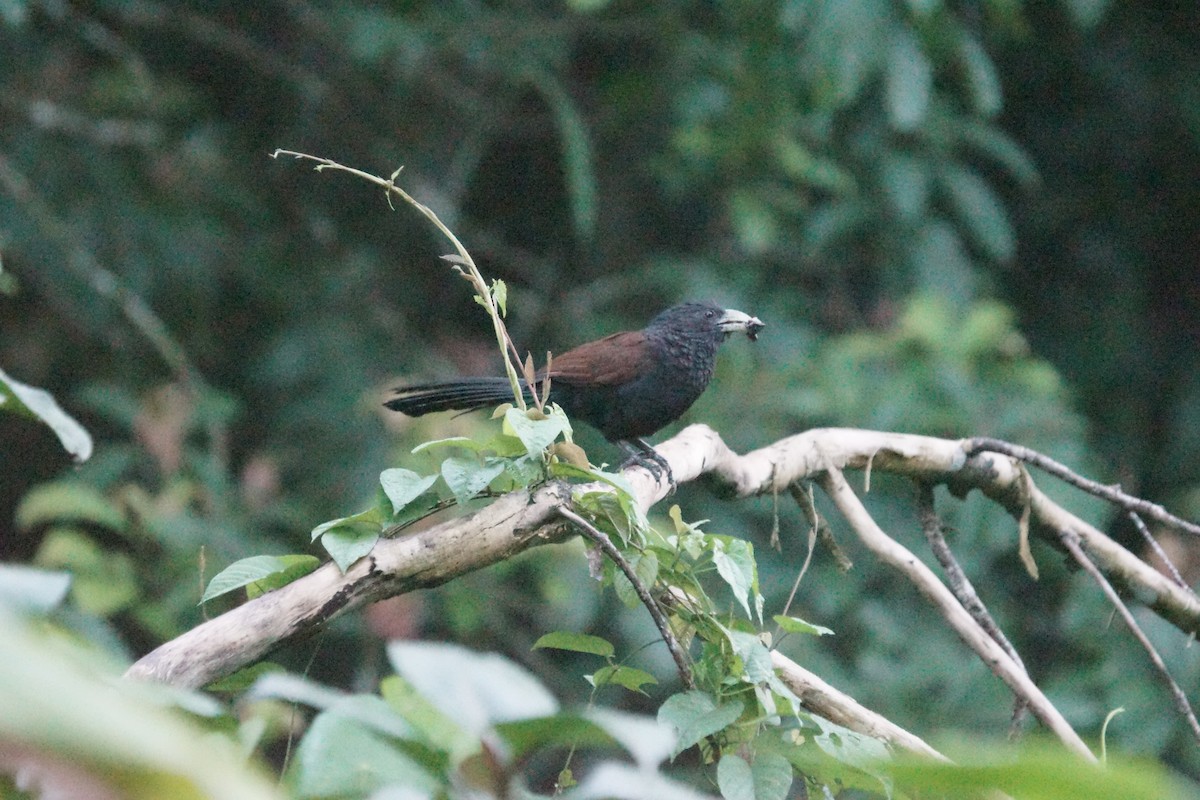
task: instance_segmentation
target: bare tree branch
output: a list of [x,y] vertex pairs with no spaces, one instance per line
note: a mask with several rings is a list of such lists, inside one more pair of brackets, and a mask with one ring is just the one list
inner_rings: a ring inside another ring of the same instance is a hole
[[851,697],[830,685],[786,656],[776,651],[771,651],[772,662],[782,681],[801,701],[805,707],[823,718],[860,733],[874,737],[890,743],[898,748],[945,762],[950,760],[918,737],[878,714],[864,707]]
[[1008,685],[1017,696],[1027,702],[1033,714],[1072,751],[1088,761],[1097,761],[1090,750],[1061,714],[1030,679],[1023,669],[981,628],[930,569],[911,552],[882,531],[854,493],[837,467],[829,467],[819,483],[866,546],[883,562],[902,572],[933,605],[970,648],[975,651],[989,668]]
[[[404,537],[382,539],[371,553],[343,574],[332,563],[278,590],[267,593],[162,645],[133,665],[126,674],[191,687],[199,687],[255,661],[280,644],[310,634],[342,613],[379,599],[438,584],[513,556],[528,546],[567,539],[573,530],[561,514],[571,503],[571,488],[557,482],[501,497],[485,509]],[[816,429],[787,438],[743,456],[733,453],[709,427],[694,424],[658,447],[679,483],[706,475],[733,495],[746,496],[788,489],[794,482],[819,476],[860,533],[878,528],[840,475],[841,468],[864,468],[904,475],[929,484],[944,483],[958,495],[977,487],[1016,516],[1028,505],[1034,533],[1061,546],[1057,536],[1071,530],[1108,579],[1186,632],[1200,632],[1200,601],[1103,534],[1047,499],[1032,483],[1022,489],[1019,465],[1007,457],[986,453],[968,457],[963,442],[916,436],[846,429]],[[960,607],[943,584],[930,574],[916,583],[927,594],[948,597],[959,633],[981,640],[986,661],[1001,663],[1005,679],[1018,685],[1018,695],[1040,698],[1020,668]],[[878,736],[878,721],[849,704],[821,701],[829,695],[814,690],[804,701],[810,710],[860,732]],[[665,497],[671,488],[638,466],[624,472],[639,505],[646,510]],[[1041,707],[1038,713],[1083,755],[1086,750],[1053,709]],[[901,745],[921,752],[921,745]]]
[[1026,447],[986,437],[975,437],[964,442],[964,448],[969,456],[984,451],[1001,453],[1031,464],[1080,489],[1128,510],[1144,515],[1170,527],[1200,536],[1200,526],[1172,515],[1161,506],[1125,493],[1119,486],[1108,486],[1080,476],[1064,465],[1044,455]]
[[571,527],[559,517],[559,509],[571,500],[567,485],[555,482],[536,490],[512,492],[473,514],[454,519],[406,537],[381,539],[371,553],[342,574],[333,562],[279,589],[266,593],[167,642],[132,665],[126,676],[151,679],[178,686],[198,688],[248,665],[286,641],[306,637],[340,615],[366,604],[417,589],[435,586],[466,573],[501,561],[532,545],[563,540],[571,534]]

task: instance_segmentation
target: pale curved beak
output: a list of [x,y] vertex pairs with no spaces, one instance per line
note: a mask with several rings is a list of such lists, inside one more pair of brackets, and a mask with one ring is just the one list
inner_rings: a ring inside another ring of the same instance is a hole
[[765,327],[765,323],[757,318],[734,309],[725,309],[718,325],[726,337],[738,332],[744,332],[751,341],[756,340],[760,331]]

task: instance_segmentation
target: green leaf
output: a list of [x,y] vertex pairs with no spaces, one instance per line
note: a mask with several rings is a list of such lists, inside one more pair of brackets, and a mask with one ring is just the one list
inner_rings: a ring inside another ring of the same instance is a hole
[[335,526],[326,530],[321,539],[322,545],[343,573],[355,562],[369,553],[379,538],[381,528],[376,524],[356,522]]
[[560,436],[568,427],[567,419],[562,412],[552,412],[539,419],[530,417],[530,412],[511,407],[504,415],[504,431],[518,437],[525,446],[527,454],[538,454],[542,452]]
[[964,32],[959,39],[959,54],[964,70],[967,86],[976,112],[985,117],[993,117],[1001,111],[1003,99],[1000,79],[994,63],[980,42],[973,36]]
[[495,723],[558,713],[558,704],[554,697],[531,672],[501,656],[489,653],[478,653],[457,645],[410,641],[396,641],[388,644],[387,653],[396,671],[444,715],[476,736]]
[[38,569],[21,565],[0,563],[0,605],[27,613],[46,614],[60,606],[68,593],[71,583],[71,576],[69,572]]
[[717,783],[722,796],[726,800],[757,800],[755,793],[752,770],[749,764],[742,758],[734,754],[726,754],[720,759],[717,769]]
[[782,755],[768,751],[758,751],[751,766],[755,800],[787,800],[794,777],[792,766]]
[[418,445],[410,451],[414,454],[436,448],[457,447],[466,449],[477,452],[483,449],[483,445],[468,437],[457,436],[425,442]]
[[748,683],[757,684],[769,681],[774,675],[774,669],[768,648],[756,634],[736,630],[723,629],[735,652],[743,663],[744,671],[743,677]]
[[1018,748],[987,747],[978,743],[964,748],[962,753],[949,752],[955,763],[949,764],[903,757],[887,765],[888,774],[906,787],[919,788],[921,794],[956,797],[985,796],[998,790],[1023,800],[1091,800],[1095,798],[1120,798],[1124,800],[1158,800],[1196,798],[1195,785],[1176,779],[1158,763],[1112,757],[1103,765],[1085,763],[1053,742],[1033,740]]
[[644,693],[640,687],[650,684],[657,684],[657,679],[652,675],[642,670],[619,665],[610,665],[597,670],[592,676],[586,676],[589,683],[597,688],[607,684],[616,684],[631,691]]
[[78,462],[86,461],[92,454],[93,442],[86,429],[59,407],[50,392],[19,382],[0,369],[0,411],[10,411],[37,419],[51,428],[66,451]]
[[511,757],[515,762],[532,752],[558,746],[565,748],[608,747],[615,743],[615,739],[597,722],[572,714],[567,713],[497,724],[495,730],[512,750]]
[[386,786],[399,784],[431,795],[441,787],[440,781],[415,760],[383,736],[336,712],[326,711],[317,716],[300,742],[292,772],[295,791],[303,798],[365,796]]
[[321,562],[317,557],[305,554],[295,554],[278,556],[282,564],[282,569],[257,581],[250,583],[247,587],[247,596],[250,600],[286,585],[314,571],[319,567]]
[[203,603],[214,598],[243,587],[253,582],[284,570],[286,566],[279,556],[260,555],[242,559],[231,564],[216,575],[210,580],[202,597],[199,602]]
[[128,607],[139,597],[139,585],[136,568],[128,553],[106,549],[80,530],[72,528],[54,528],[43,540],[33,561],[39,566],[69,571],[73,577],[70,593],[75,603],[84,610],[101,617],[108,616]]
[[800,618],[782,615],[775,615],[773,619],[783,631],[791,633],[799,633],[821,635],[833,635],[834,631],[828,628],[810,623]]
[[399,514],[402,510],[428,490],[436,482],[438,475],[422,476],[415,472],[401,468],[391,468],[383,471],[380,475],[380,483],[385,493],[392,504],[393,514]]
[[507,317],[507,288],[505,282],[499,279],[493,279],[491,288],[494,301],[502,317]]
[[119,532],[125,532],[127,523],[124,513],[102,494],[90,486],[76,481],[65,480],[38,485],[25,494],[18,505],[15,514],[16,527],[20,530],[27,531],[37,526],[54,522],[69,521],[85,522]]
[[477,737],[473,737],[440,709],[419,693],[413,685],[401,676],[391,675],[384,678],[380,684],[381,695],[392,709],[417,730],[427,742],[437,749],[448,753],[452,764],[458,764],[481,750],[481,740]]
[[[658,575],[659,566],[657,557],[654,552],[648,550],[640,553],[635,551],[626,552],[625,556],[635,575],[646,589],[651,590]],[[614,590],[618,598],[628,607],[632,608],[637,606],[641,601],[634,586],[625,574],[614,566]]]
[[316,541],[316,539],[335,527],[358,525],[375,526],[376,530],[381,530],[383,521],[380,509],[376,506],[353,515],[324,522],[314,528],[311,533],[311,541]]
[[344,573],[355,561],[369,553],[382,531],[383,511],[377,506],[354,515],[325,522],[313,529],[311,537],[314,541],[321,536],[322,545]]
[[463,505],[487,488],[490,483],[504,471],[505,465],[502,460],[481,460],[470,458],[450,457],[443,461],[440,473],[459,504]]
[[720,705],[707,693],[696,690],[670,696],[660,707],[657,717],[660,722],[670,726],[675,730],[677,738],[672,757],[705,738],[726,728],[740,717],[744,709],[743,702],[735,700]]
[[971,170],[957,166],[944,166],[938,177],[954,210],[973,242],[991,258],[1001,262],[1009,261],[1014,257],[1016,249],[1016,238],[1003,203],[984,179]]
[[546,648],[593,654],[605,657],[613,656],[615,651],[612,644],[601,637],[565,631],[555,631],[541,636],[534,644],[532,649],[539,649]]
[[910,132],[918,128],[927,115],[932,95],[933,81],[933,67],[923,51],[915,34],[907,28],[897,28],[892,40],[887,59],[886,84],[886,106],[893,126],[897,131]]
[[[753,619],[755,610],[761,622],[762,606],[762,599],[757,590],[757,570],[752,545],[745,540],[722,536],[713,536],[712,541],[712,558],[719,574],[729,586],[735,597],[742,606],[748,617]],[[753,612],[750,603],[753,594],[755,605]]]

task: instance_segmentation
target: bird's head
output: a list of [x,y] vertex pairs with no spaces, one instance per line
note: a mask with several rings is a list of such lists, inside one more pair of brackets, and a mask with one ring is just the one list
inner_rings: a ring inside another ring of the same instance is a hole
[[725,309],[711,303],[690,302],[675,306],[660,313],[651,322],[647,329],[669,330],[684,333],[694,333],[700,331],[709,331],[724,340],[734,333],[744,332],[750,340],[756,340],[759,332],[766,326],[761,320],[734,309]]

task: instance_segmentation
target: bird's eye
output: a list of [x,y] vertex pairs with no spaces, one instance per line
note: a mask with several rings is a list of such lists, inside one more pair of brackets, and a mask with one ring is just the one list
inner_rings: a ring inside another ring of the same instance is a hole
[[714,310],[710,309],[705,311],[705,317],[710,319],[714,317],[716,312]]

